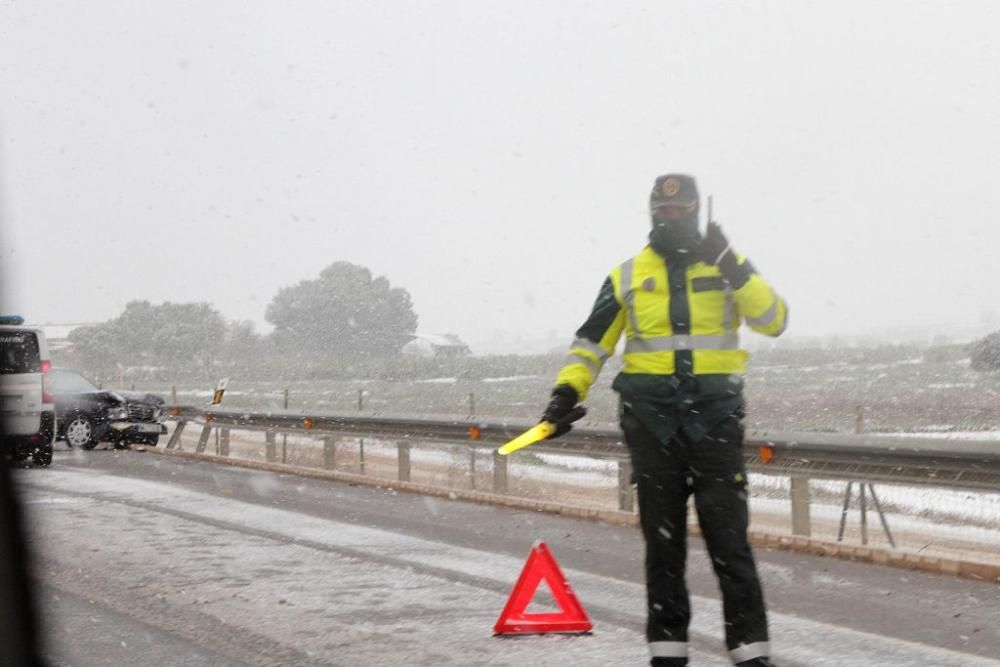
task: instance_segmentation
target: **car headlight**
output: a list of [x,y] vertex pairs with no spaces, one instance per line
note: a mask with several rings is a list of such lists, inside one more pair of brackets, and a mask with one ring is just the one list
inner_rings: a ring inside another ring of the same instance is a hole
[[126,406],[114,406],[107,409],[106,415],[108,419],[117,420],[124,419],[128,419],[128,412]]

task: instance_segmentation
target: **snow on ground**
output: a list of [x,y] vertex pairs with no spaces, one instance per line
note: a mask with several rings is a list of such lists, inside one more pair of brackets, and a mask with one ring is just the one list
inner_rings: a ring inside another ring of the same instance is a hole
[[[879,483],[874,485],[882,507],[890,513],[901,513],[911,516],[921,516],[930,521],[949,522],[960,525],[972,524],[993,527],[1000,535],[1000,494],[947,489],[928,486],[901,486]],[[839,508],[848,482],[840,481],[815,479],[810,482],[814,505],[824,504],[824,500],[814,496],[824,494],[837,500],[825,500],[826,504],[836,504]],[[767,490],[774,496],[778,491],[787,498],[790,488],[789,477],[751,474],[750,479],[752,490],[759,494]],[[857,484],[855,484],[853,503],[857,503]]]
[[523,380],[537,379],[541,376],[535,375],[513,375],[515,376],[495,377],[490,377],[482,378],[481,382],[488,383],[516,382]]
[[[972,542],[984,545],[994,545],[1000,550],[1000,530],[973,526],[936,524],[929,530],[928,522],[920,518],[898,514],[885,513],[891,530],[898,536],[902,532],[907,532],[933,535],[932,540],[937,541],[951,540]],[[750,511],[771,514],[787,514],[789,501],[784,499],[764,498],[753,498]],[[842,510],[839,506],[818,504],[814,503],[810,509],[811,518],[814,522],[823,521],[832,524],[839,522]],[[873,509],[869,508],[868,529],[871,534],[882,533],[882,528]],[[853,509],[849,516],[849,521],[852,528],[858,520],[858,511]]]
[[[556,481],[577,483],[581,485],[617,486],[617,462],[607,460],[547,454],[540,454],[536,457],[549,465],[540,465],[513,457],[509,463],[509,474],[540,481]],[[454,464],[458,460],[468,461],[469,455],[468,446],[462,445],[448,450],[441,447],[414,447],[410,452],[411,465],[427,464],[443,466]],[[365,447],[366,455],[376,454],[388,457],[396,456],[396,444],[385,441],[365,438]],[[491,465],[492,451],[477,450],[480,463],[484,468]]]
[[1000,443],[1000,431],[993,430],[989,431],[964,431],[944,430],[951,428],[946,426],[941,426],[941,430],[935,430],[916,432],[897,432],[874,434],[887,436],[906,437],[935,438],[962,441],[976,441],[995,442]]
[[611,474],[617,474],[618,461],[615,460],[557,454],[542,453],[536,456],[547,464],[574,470],[592,470],[605,472]]
[[[524,561],[520,559],[191,491],[162,483],[105,475],[94,471],[53,469],[40,476],[22,478],[30,500],[55,500],[30,518],[46,538],[49,557],[65,559],[67,567],[79,567],[78,554],[88,553],[88,562],[116,563],[112,576],[136,599],[147,599],[176,616],[190,609],[263,634],[282,645],[293,646],[315,660],[342,664],[531,665],[643,665],[647,660],[642,632],[644,591],[641,585],[569,569],[565,574],[584,605],[630,621],[597,622],[593,636],[569,638],[551,636],[509,640],[493,638],[490,630]],[[847,664],[976,667],[1000,667],[1000,662],[773,612],[770,616],[775,659],[818,667]],[[720,650],[721,610],[717,600],[694,596],[693,665],[728,665]]]

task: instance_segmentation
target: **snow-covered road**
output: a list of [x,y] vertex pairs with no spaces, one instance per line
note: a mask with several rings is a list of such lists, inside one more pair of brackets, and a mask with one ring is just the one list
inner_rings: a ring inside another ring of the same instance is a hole
[[[189,661],[178,653],[176,664],[200,664],[194,654],[207,652],[244,664],[589,665],[642,665],[647,659],[642,632],[644,592],[638,573],[638,543],[615,528],[509,510],[458,503],[198,463],[178,462],[131,453],[93,452],[88,460],[64,453],[52,469],[26,471],[20,476],[34,532],[41,579],[49,586],[196,646]],[[996,586],[793,555],[758,554],[772,608],[770,618],[776,657],[782,665],[1000,665],[987,647],[1000,645],[1000,592]],[[546,539],[596,625],[593,636],[496,639],[490,631],[522,566],[531,540]],[[724,665],[719,604],[710,587],[694,583],[693,665]],[[77,665],[96,664],[84,636],[54,641],[57,661]],[[593,549],[629,554],[619,566],[591,567],[574,533],[599,542],[603,528],[605,544]],[[400,516],[407,512],[446,524],[443,534],[426,532]],[[498,550],[496,543],[513,520],[521,527],[514,544]],[[373,521],[379,503],[398,506],[397,520]],[[60,634],[59,607],[53,604],[45,614],[51,636]],[[791,602],[780,599],[799,589],[803,596],[822,596],[826,588],[830,598]],[[875,609],[883,624],[857,623]],[[143,643],[123,635],[120,650]],[[910,596],[928,598],[924,608],[914,608]],[[869,578],[880,570],[885,580]],[[463,520],[480,525],[457,526]]]

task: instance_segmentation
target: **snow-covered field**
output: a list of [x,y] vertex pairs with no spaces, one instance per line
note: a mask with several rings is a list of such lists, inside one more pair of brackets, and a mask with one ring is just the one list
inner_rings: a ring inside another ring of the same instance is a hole
[[[858,407],[863,408],[865,429],[870,432],[947,430],[952,431],[994,431],[1000,430],[1000,374],[980,374],[969,369],[968,359],[938,359],[920,349],[887,348],[758,352],[752,354],[747,377],[748,425],[752,430],[854,432]],[[281,409],[288,389],[290,408],[311,412],[356,412],[360,391],[364,410],[387,414],[467,415],[474,402],[476,415],[493,418],[535,418],[544,409],[561,358],[538,360],[538,372],[497,373],[475,365],[484,361],[471,358],[466,367],[455,367],[422,377],[395,380],[370,378],[317,380],[254,378],[233,371],[224,405],[250,409]],[[615,423],[619,399],[610,386],[620,366],[620,358],[610,360],[587,398],[588,419],[598,423]],[[142,387],[169,397],[174,384],[181,404],[204,404],[211,396],[215,381],[178,383],[141,381]]]

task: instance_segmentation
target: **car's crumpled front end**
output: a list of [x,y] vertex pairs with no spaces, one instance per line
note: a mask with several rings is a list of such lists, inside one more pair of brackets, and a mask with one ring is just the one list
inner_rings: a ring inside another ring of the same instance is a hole
[[119,403],[108,408],[106,414],[108,431],[106,436],[117,444],[124,444],[135,442],[155,444],[159,436],[166,433],[167,429],[163,422],[167,414],[164,400],[156,395],[139,392],[115,392],[114,397],[121,399]]

